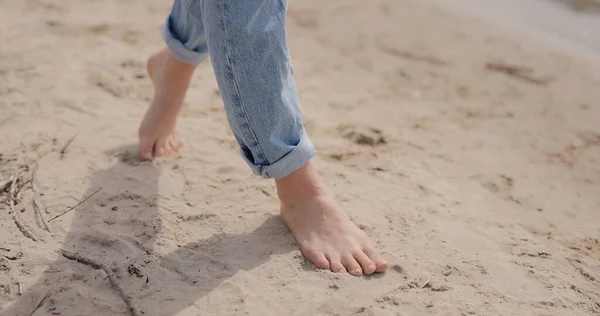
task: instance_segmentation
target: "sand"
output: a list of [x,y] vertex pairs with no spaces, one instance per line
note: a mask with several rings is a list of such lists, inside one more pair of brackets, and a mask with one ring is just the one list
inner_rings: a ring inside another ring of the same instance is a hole
[[[561,51],[530,38],[414,0],[373,0],[293,1],[289,12],[289,37],[307,128],[319,151],[317,162],[347,213],[375,242],[393,266],[386,273],[370,277],[356,277],[317,270],[302,257],[292,237],[277,216],[278,206],[271,181],[253,176],[237,152],[209,63],[202,65],[196,73],[178,129],[186,147],[176,156],[153,163],[141,162],[135,156],[136,130],[153,90],[144,69],[145,57],[163,46],[159,28],[170,7],[169,1],[24,0],[0,2],[0,185],[16,174],[16,204],[11,212],[6,191],[0,196],[0,315],[356,315],[599,315],[600,307],[600,63]],[[87,264],[62,256],[61,249],[88,259]],[[75,209],[51,221],[90,195],[89,199]]]

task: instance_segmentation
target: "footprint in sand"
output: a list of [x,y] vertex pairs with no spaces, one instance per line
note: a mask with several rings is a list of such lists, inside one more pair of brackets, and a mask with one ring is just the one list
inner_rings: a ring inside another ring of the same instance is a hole
[[320,25],[319,17],[317,12],[312,10],[300,9],[295,9],[289,11],[289,16],[293,22],[301,28],[308,30],[314,31],[319,29]]
[[387,144],[388,142],[383,134],[382,130],[375,128],[359,128],[355,126],[349,125],[343,125],[338,128],[338,132],[342,135],[341,136],[349,140],[358,145],[375,147]]

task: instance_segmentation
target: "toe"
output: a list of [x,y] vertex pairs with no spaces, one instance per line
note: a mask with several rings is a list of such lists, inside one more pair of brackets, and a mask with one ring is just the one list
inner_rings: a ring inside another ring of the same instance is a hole
[[383,272],[387,269],[388,265],[388,263],[377,254],[373,248],[369,247],[364,249],[364,252],[375,265],[376,267],[375,272]]
[[330,264],[330,268],[332,272],[337,273],[343,273],[347,271],[339,258],[340,257],[329,256],[331,257],[328,257]]
[[323,252],[320,251],[311,247],[302,247],[302,252],[306,259],[307,259],[321,269],[329,269],[330,267],[329,261],[327,259]]
[[178,141],[175,137],[171,136],[168,141],[169,147],[170,147],[172,152],[174,152],[178,151],[180,147],[180,143]]
[[346,269],[349,273],[355,276],[359,276],[362,275],[363,271],[361,267],[355,258],[350,254],[346,255],[342,258],[342,263]]
[[142,160],[151,160],[153,157],[153,155],[154,139],[148,138],[142,138],[140,139],[139,148],[139,155]]
[[155,155],[158,157],[163,157],[168,155],[170,151],[166,144],[165,140],[159,140],[156,142],[155,151]]
[[354,259],[359,263],[362,268],[362,270],[365,274],[369,275],[375,272],[377,267],[376,266],[370,258],[362,251],[357,251],[353,253]]
[[164,148],[162,147],[160,147],[155,149],[155,156],[158,157],[162,157],[166,155],[166,152]]
[[164,143],[165,150],[167,151],[168,155],[175,151],[175,148],[173,147],[169,138],[167,138]]

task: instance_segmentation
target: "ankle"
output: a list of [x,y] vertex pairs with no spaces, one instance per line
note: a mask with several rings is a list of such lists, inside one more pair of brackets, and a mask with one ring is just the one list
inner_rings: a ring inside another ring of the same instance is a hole
[[308,163],[284,178],[275,180],[279,198],[282,204],[286,206],[292,206],[319,196],[328,195],[327,189],[319,175],[313,163],[309,161]]
[[165,54],[165,58],[163,66],[171,72],[181,76],[190,77],[192,76],[197,67],[194,65],[181,61],[174,56],[170,51],[166,50],[164,54]]

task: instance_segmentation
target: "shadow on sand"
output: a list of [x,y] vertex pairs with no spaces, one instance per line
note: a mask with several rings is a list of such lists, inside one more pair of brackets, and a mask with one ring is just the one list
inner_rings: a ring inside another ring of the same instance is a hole
[[[135,159],[129,147],[116,150],[119,161],[107,169],[96,172],[82,198],[86,197],[102,186],[103,190],[93,197],[73,215],[72,223],[61,249],[89,258],[110,267],[126,294],[131,297],[134,306],[144,315],[176,315],[241,270],[250,270],[268,261],[271,255],[288,253],[296,250],[293,239],[285,226],[278,217],[271,217],[254,230],[240,234],[218,233],[207,239],[181,246],[176,251],[163,255],[153,249],[163,226],[163,221],[160,217],[158,186],[159,168],[149,163],[141,163]],[[0,312],[1,316],[23,316],[38,315],[125,315],[129,313],[123,298],[107,278],[104,272],[81,263],[62,257],[50,264],[38,281],[7,309]],[[45,300],[39,308],[34,307],[45,295]],[[198,222],[198,229],[202,229],[202,222]]]

